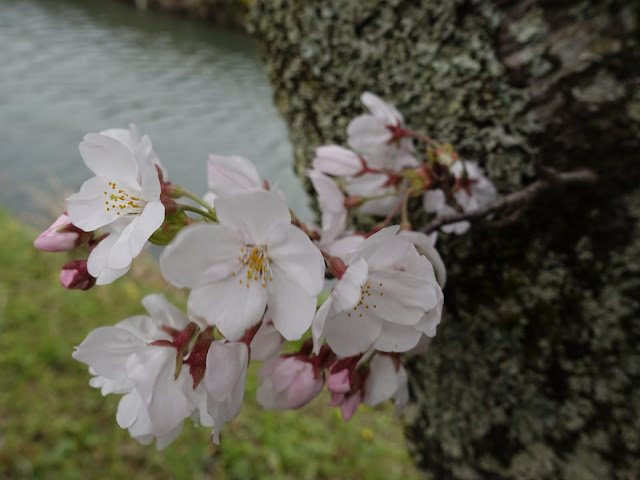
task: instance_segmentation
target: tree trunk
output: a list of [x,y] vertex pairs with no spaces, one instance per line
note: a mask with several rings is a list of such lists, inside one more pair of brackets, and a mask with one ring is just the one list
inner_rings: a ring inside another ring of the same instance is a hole
[[331,143],[344,144],[346,123],[363,109],[357,97],[367,89],[396,104],[409,126],[457,147],[464,158],[479,161],[502,194],[518,190],[535,180],[534,158],[560,171],[588,166],[601,176],[595,187],[575,187],[543,197],[515,223],[499,229],[475,228],[463,237],[440,235],[439,246],[451,279],[445,291],[446,314],[428,353],[409,364],[412,401],[405,417],[410,450],[429,478],[442,479],[640,479],[640,236],[640,52],[638,44],[639,1],[449,0],[261,0],[253,3],[251,27],[262,46],[280,111],[289,124],[299,174],[310,164],[315,146]]

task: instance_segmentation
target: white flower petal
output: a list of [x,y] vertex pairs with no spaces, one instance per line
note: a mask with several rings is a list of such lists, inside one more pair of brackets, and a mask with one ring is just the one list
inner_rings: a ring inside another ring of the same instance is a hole
[[393,397],[398,390],[401,379],[393,361],[391,357],[384,355],[375,355],[372,359],[370,365],[370,371],[365,384],[365,391],[363,399],[363,403],[370,406],[374,406]]
[[436,249],[430,236],[420,232],[404,230],[398,234],[408,239],[416,248],[419,253],[427,258],[433,266],[436,278],[441,288],[444,288],[446,283],[446,269],[441,257]]
[[216,210],[220,223],[225,226],[233,228],[240,232],[244,232],[246,236],[244,243],[260,245],[264,245],[271,229],[290,224],[291,218],[289,210],[285,202],[276,194],[265,191],[256,191],[224,196],[216,199]]
[[[365,154],[375,150],[379,145],[383,145],[392,138],[392,133],[386,128],[384,123],[370,115],[365,115],[356,116],[347,126],[348,145],[355,151]],[[373,165],[377,167],[381,165]]]
[[325,262],[320,251],[303,231],[290,224],[279,228],[268,241],[268,254],[271,260],[270,264],[272,269],[275,269],[291,281],[301,286],[308,295],[315,296],[321,291],[324,283]]
[[169,302],[163,294],[151,294],[143,297],[142,304],[151,316],[155,325],[165,325],[180,330],[184,329],[190,321],[182,312],[182,311]]
[[246,329],[251,328],[260,321],[263,316],[267,300],[267,289],[262,287],[258,282],[251,283],[249,287],[245,276],[240,274],[236,277],[230,277],[215,283],[195,288],[191,291],[188,302],[189,311],[198,316],[204,318],[209,325],[215,325],[226,339],[234,341],[239,340],[244,334]]
[[430,213],[434,213],[439,211],[445,203],[445,199],[444,192],[439,189],[434,190],[428,190],[424,193],[423,198],[423,207],[426,212]]
[[404,325],[414,325],[418,323],[426,311],[437,303],[437,290],[427,283],[424,277],[401,271],[378,271],[370,273],[368,283],[372,286],[369,290],[373,298],[380,299],[377,303],[376,314],[387,321]]
[[139,188],[138,179],[138,167],[134,157],[133,152],[117,140],[107,136],[94,133],[88,133],[79,145],[79,149],[85,163],[92,171],[96,176],[111,179],[116,179],[130,187]]
[[262,182],[259,172],[253,163],[244,157],[235,155],[229,156],[222,156],[211,154],[208,161],[208,185],[211,191],[217,195],[222,195],[245,190],[260,190],[264,188]]
[[126,376],[126,363],[129,356],[134,353],[146,348],[146,342],[124,329],[116,327],[99,327],[91,332],[72,354],[73,358],[94,368],[97,373],[113,380],[120,380]]
[[361,96],[361,101],[369,110],[373,116],[383,121],[389,125],[399,125],[403,123],[403,118],[399,111],[391,104],[382,100],[380,97],[370,92],[364,92]]
[[341,312],[335,315],[332,315],[326,319],[324,330],[327,342],[336,355],[344,357],[352,356],[366,351],[374,342],[379,335],[382,328],[382,319],[372,314],[364,314],[361,318],[358,313],[353,313],[349,318],[348,314],[352,312]]
[[317,296],[308,294],[306,290],[297,283],[297,279],[292,279],[288,277],[274,265],[273,272],[273,280],[267,283],[268,297],[267,301],[275,328],[288,340],[298,340],[311,325],[316,308]]
[[239,270],[240,262],[237,258],[244,244],[233,234],[229,230],[218,224],[200,224],[187,227],[180,231],[160,256],[160,267],[165,278],[175,286],[195,288],[226,278],[235,270]]
[[279,353],[285,343],[283,338],[271,321],[271,314],[268,309],[263,319],[263,321],[259,329],[256,333],[250,344],[251,358],[253,360],[264,361],[273,357]]
[[334,308],[338,311],[346,310],[352,308],[359,300],[361,296],[361,287],[367,278],[369,272],[367,262],[361,258],[348,266],[343,276],[334,287],[332,291],[332,296],[334,303]]
[[157,436],[166,435],[180,424],[189,414],[188,399],[184,394],[180,383],[187,380],[188,373],[186,368],[182,370],[177,380],[175,378],[175,349],[168,347],[149,347],[141,351],[131,354],[127,362],[127,373],[134,385],[143,402],[146,406],[152,423],[152,433]]
[[79,192],[67,198],[67,214],[73,224],[85,231],[93,231],[114,221],[118,218],[116,210],[105,205],[105,196],[104,191],[111,187],[108,183],[107,179],[100,177],[93,177],[83,183]]
[[401,325],[389,322],[384,322],[381,332],[373,347],[380,351],[391,352],[404,352],[409,350],[416,346],[421,336],[421,332],[417,331],[413,326],[409,326]]
[[350,150],[336,145],[328,145],[316,148],[316,156],[313,160],[312,165],[314,169],[327,174],[337,176],[354,176],[363,170],[363,164],[359,156]]
[[312,325],[313,353],[318,354],[324,340],[324,330],[327,317],[331,309],[332,301],[331,296],[328,299],[324,301],[315,314]]
[[121,233],[119,238],[113,245],[109,254],[108,266],[112,268],[125,268],[130,264],[133,258],[139,255],[146,242],[149,238],[163,223],[165,209],[161,202],[157,200],[146,205],[141,215],[136,215]]

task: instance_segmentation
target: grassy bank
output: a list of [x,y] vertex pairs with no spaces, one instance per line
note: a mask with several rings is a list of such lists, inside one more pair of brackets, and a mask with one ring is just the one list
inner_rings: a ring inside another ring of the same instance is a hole
[[184,306],[184,293],[166,288],[152,260],[139,259],[132,274],[106,287],[97,287],[87,292],[63,290],[58,283],[59,267],[67,260],[65,254],[46,254],[30,247],[36,232],[26,229],[0,209],[0,391],[0,478],[82,479],[91,478],[183,478],[250,479],[273,478],[289,479],[322,478],[410,479],[419,477],[405,451],[400,425],[391,415],[390,405],[382,409],[362,408],[350,422],[345,424],[334,409],[328,407],[326,394],[301,410],[279,413],[263,411],[255,402],[255,366],[251,373],[241,415],[222,429],[220,448],[211,443],[209,429],[194,427],[189,421],[179,438],[163,452],[139,445],[117,426],[115,419],[118,396],[103,397],[88,386],[89,375],[84,365],[72,360],[70,353],[94,327],[113,324],[126,317],[144,312],[139,300],[147,293],[161,292]]

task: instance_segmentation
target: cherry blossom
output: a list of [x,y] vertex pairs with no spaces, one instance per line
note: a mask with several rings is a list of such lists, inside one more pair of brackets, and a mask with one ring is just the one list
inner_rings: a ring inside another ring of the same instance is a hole
[[154,345],[153,342],[171,340],[171,335],[164,329],[180,330],[188,326],[189,320],[161,295],[149,295],[143,299],[143,304],[152,316],[141,315],[128,318],[111,327],[101,327],[92,331],[73,353],[74,358],[90,366],[99,378],[93,380],[93,386],[99,386],[105,392],[125,393],[119,404],[116,418],[120,427],[129,429],[133,436],[143,442],[150,442],[154,437],[158,438],[158,447],[173,439],[181,427],[182,421],[191,414],[189,396],[192,389],[188,369],[183,368],[176,379],[176,349],[163,345]]
[[[465,186],[454,193],[455,200],[465,212],[474,210],[494,201],[497,196],[497,192],[491,181],[486,178],[479,167],[475,162],[463,161],[457,161],[450,167],[450,171],[457,179],[461,179]],[[423,205],[426,212],[435,213],[439,216],[452,215],[458,213],[455,209],[446,203],[444,192],[439,189],[426,191],[423,196]],[[442,231],[446,233],[465,234],[471,225],[467,220],[442,226]]]
[[345,258],[346,271],[333,288],[330,296],[319,309],[314,319],[312,329],[314,341],[314,351],[318,352],[323,338],[337,355],[345,357],[364,352],[372,347],[380,351],[400,352],[409,350],[415,346],[423,333],[432,332],[434,317],[439,315],[438,309],[442,296],[441,289],[436,280],[433,267],[426,257],[418,253],[412,243],[405,238],[397,235],[398,227],[393,225],[384,229],[368,238],[360,247]]
[[369,164],[375,167],[400,168],[408,166],[416,166],[417,162],[413,156],[413,145],[411,139],[400,135],[401,130],[404,126],[403,117],[393,105],[383,101],[382,99],[370,92],[364,92],[361,96],[362,103],[369,109],[370,113],[361,115],[353,119],[347,126],[348,143],[351,148],[364,156]]
[[183,229],[161,255],[160,263],[163,274],[168,281],[179,287],[191,287],[188,303],[189,310],[196,316],[201,317],[210,325],[215,325],[224,337],[233,341],[239,340],[246,330],[260,322],[268,305],[275,327],[287,340],[298,339],[310,326],[315,310],[317,296],[323,287],[324,261],[320,252],[303,232],[291,224],[291,216],[285,203],[276,194],[266,191],[257,191],[216,198],[216,208],[219,224],[197,224]]
[[67,199],[68,215],[73,224],[87,232],[102,228],[110,235],[91,252],[88,263],[89,274],[97,278],[97,285],[108,283],[127,272],[133,258],[138,255],[153,232],[160,227],[164,219],[165,209],[160,199],[161,185],[156,167],[158,161],[148,136],[141,137],[135,125],[130,125],[128,137],[119,130],[110,130],[99,134],[88,133],[79,148],[86,165],[96,175],[83,184],[80,191]]

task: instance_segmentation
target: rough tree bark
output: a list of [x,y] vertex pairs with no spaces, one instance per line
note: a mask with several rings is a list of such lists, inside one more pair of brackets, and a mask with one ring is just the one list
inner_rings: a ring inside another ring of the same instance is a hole
[[358,95],[367,89],[395,103],[410,127],[458,147],[465,158],[479,161],[502,194],[516,191],[536,179],[532,159],[537,154],[543,164],[563,171],[586,166],[601,176],[596,188],[573,188],[543,197],[514,224],[501,229],[475,229],[464,237],[440,236],[439,247],[449,271],[445,317],[427,355],[410,363],[412,403],[405,417],[410,450],[428,477],[439,479],[640,479],[640,227],[640,52],[638,45],[640,6],[638,1],[534,0],[264,0],[254,2],[250,26],[263,48],[278,107],[289,124],[299,174],[308,166],[316,146],[329,143],[344,144],[346,124],[362,110]]

